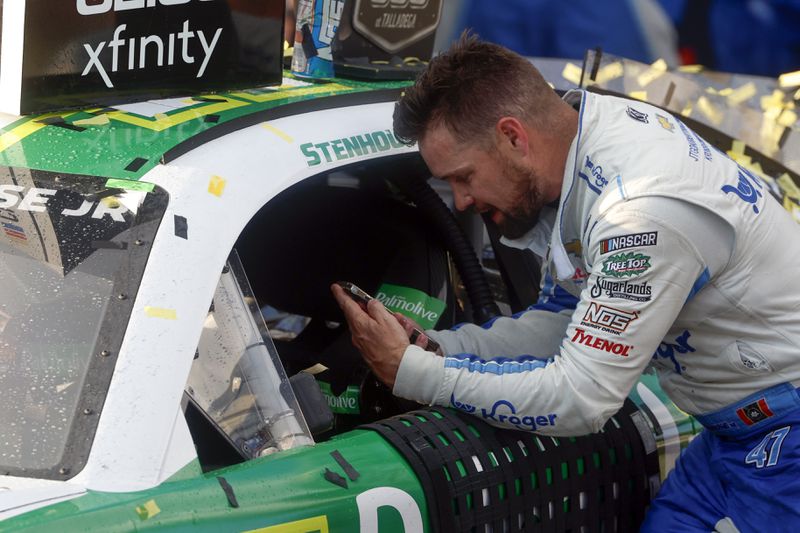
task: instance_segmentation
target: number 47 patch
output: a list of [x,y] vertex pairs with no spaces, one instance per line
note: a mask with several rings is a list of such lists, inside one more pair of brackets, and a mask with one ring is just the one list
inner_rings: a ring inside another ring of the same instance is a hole
[[785,438],[789,432],[792,426],[787,426],[775,430],[767,434],[758,445],[749,452],[745,459],[745,464],[754,464],[757,469],[774,466],[778,463],[782,445]]

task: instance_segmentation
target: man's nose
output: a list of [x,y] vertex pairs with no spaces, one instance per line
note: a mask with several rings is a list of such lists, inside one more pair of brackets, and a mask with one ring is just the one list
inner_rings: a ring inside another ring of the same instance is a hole
[[455,206],[458,211],[464,211],[474,203],[474,201],[470,195],[460,187],[453,187],[454,199]]

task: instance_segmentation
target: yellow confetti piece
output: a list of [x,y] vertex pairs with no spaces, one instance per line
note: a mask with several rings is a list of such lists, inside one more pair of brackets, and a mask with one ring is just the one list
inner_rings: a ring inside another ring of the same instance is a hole
[[211,177],[208,187],[208,192],[213,195],[220,197],[223,195],[225,187],[227,183],[225,179],[215,175]]
[[781,109],[783,105],[784,94],[780,91],[776,89],[771,95],[766,96],[762,96],[760,102],[762,109],[767,112]]
[[746,168],[750,166],[752,161],[751,157],[742,153],[738,153],[730,151],[728,151],[727,154],[731,159],[735,161],[742,166]]
[[107,125],[111,122],[107,115],[103,114],[91,118],[75,120],[72,124],[79,126],[100,126]]
[[701,65],[696,64],[694,65],[685,65],[678,67],[678,71],[688,73],[698,73],[703,71],[704,67]]
[[748,100],[756,94],[757,90],[755,86],[751,81],[733,90],[728,96],[728,101],[730,105],[736,106]]
[[168,320],[177,320],[177,312],[173,309],[169,309],[147,306],[146,305],[144,309],[146,316],[153,318],[158,318]]
[[142,520],[146,520],[151,518],[162,512],[154,500],[150,500],[142,505],[136,507],[136,512]]
[[790,87],[794,87],[800,85],[800,70],[797,71],[781,74],[778,79],[780,87],[785,88]]
[[645,101],[647,100],[647,91],[632,91],[628,93],[630,97],[640,100]]
[[575,85],[579,85],[581,76],[582,69],[573,63],[567,63],[562,71],[562,77],[567,81]]
[[105,197],[100,200],[107,208],[112,209],[119,209],[120,205],[121,205],[118,199],[113,197]]
[[157,113],[152,116],[157,120],[168,120],[169,118],[167,114],[163,113]]
[[745,149],[745,145],[746,146],[744,142],[740,140],[733,140],[730,152],[727,152],[730,154],[731,152],[735,154],[744,154]]
[[687,102],[681,111],[680,114],[687,117],[691,116],[692,110],[693,112],[693,104],[691,101],[687,101]]
[[329,526],[326,515],[309,518],[262,528],[245,531],[242,533],[304,533],[308,532],[329,533]]
[[658,59],[645,71],[640,74],[637,78],[637,81],[641,87],[644,87],[665,73],[668,68],[667,63],[662,59]]
[[705,96],[698,98],[697,104],[698,110],[706,116],[711,122],[715,126],[720,124],[723,119],[723,113],[712,104]]
[[800,202],[800,188],[791,178],[788,173],[783,173],[776,181],[781,189],[786,195],[786,196]]
[[262,127],[276,135],[288,143],[293,143],[294,139],[289,135],[276,127],[268,123],[261,123]]
[[797,121],[798,117],[797,113],[786,108],[785,108],[778,117],[777,123],[782,126],[786,127],[790,127],[794,125]]
[[595,81],[599,84],[603,84],[620,77],[624,74],[624,68],[621,62],[617,61],[601,67],[598,72]]

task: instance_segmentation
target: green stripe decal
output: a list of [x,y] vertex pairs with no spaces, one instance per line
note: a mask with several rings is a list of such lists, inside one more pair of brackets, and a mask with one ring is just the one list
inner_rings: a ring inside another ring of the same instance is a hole
[[150,192],[154,189],[155,185],[151,183],[139,181],[116,179],[109,179],[105,184],[107,188],[116,188],[134,191],[139,191]]
[[[0,165],[77,174],[87,174],[131,180],[138,180],[159,163],[161,156],[179,144],[206,130],[241,117],[295,103],[332,96],[406,87],[410,82],[367,83],[348,80],[337,80],[333,83],[298,85],[291,80],[284,80],[291,85],[210,95],[206,97],[188,98],[183,102],[185,106],[148,116],[113,108],[78,110],[21,118],[0,130]],[[127,168],[137,157],[147,161],[141,167]]]

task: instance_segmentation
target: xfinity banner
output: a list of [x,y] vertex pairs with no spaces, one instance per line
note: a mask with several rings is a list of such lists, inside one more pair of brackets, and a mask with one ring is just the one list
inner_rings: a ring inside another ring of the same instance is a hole
[[2,111],[17,114],[91,105],[105,105],[215,90],[224,90],[281,83],[282,31],[285,0],[0,0],[2,7],[2,47],[0,51],[0,103]]

